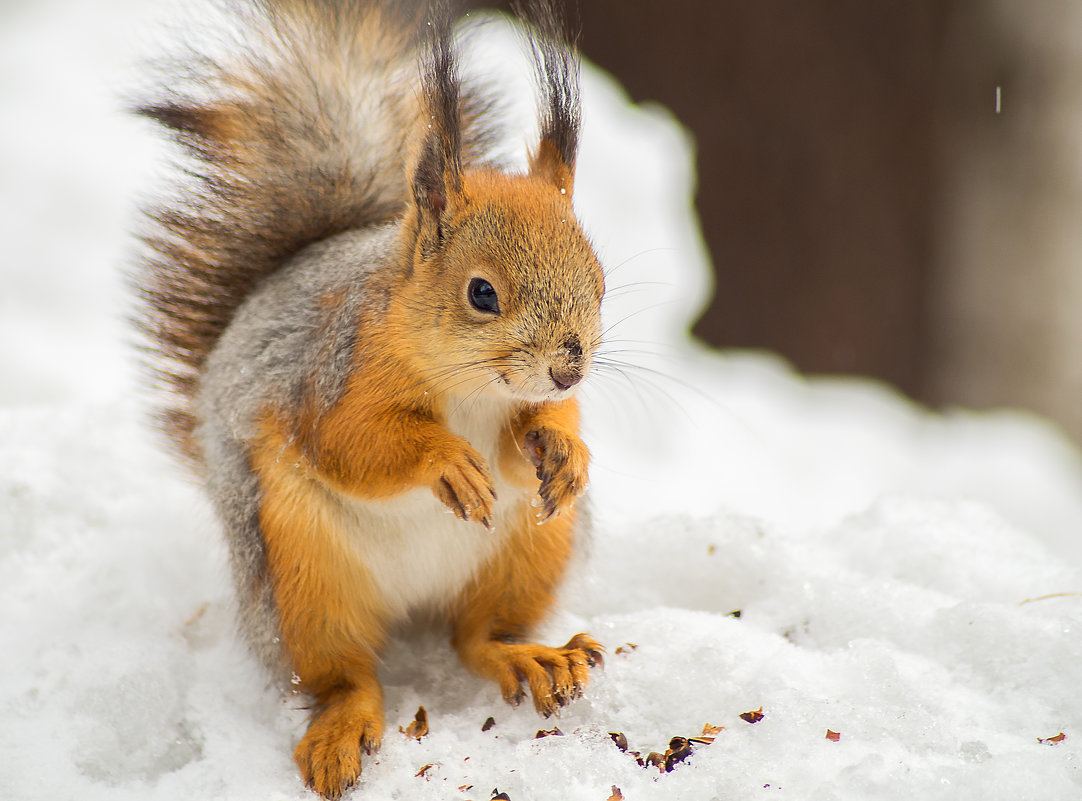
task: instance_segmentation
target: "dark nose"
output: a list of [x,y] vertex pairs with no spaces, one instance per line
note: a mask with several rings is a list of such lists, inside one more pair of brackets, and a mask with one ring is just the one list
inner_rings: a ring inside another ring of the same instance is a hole
[[566,391],[581,381],[583,377],[581,369],[571,366],[562,366],[558,367],[550,367],[550,377],[557,388],[561,391]]

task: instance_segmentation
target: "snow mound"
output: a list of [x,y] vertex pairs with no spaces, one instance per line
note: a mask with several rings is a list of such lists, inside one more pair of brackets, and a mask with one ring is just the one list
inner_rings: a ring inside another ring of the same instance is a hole
[[[407,631],[394,641],[383,666],[389,730],[383,749],[365,770],[356,798],[480,799],[496,786],[514,799],[606,799],[614,784],[629,798],[742,798],[769,789],[790,798],[1067,799],[1081,788],[1078,760],[1082,713],[1075,680],[1082,655],[1082,603],[1066,593],[1082,586],[1081,572],[985,504],[888,495],[832,525],[808,531],[736,511],[609,520],[604,510],[623,505],[621,495],[597,493],[599,524],[566,589],[564,605],[542,633],[554,643],[586,629],[608,646],[606,665],[581,699],[557,718],[542,721],[530,708],[506,708],[492,687],[463,671],[440,633]],[[277,695],[234,634],[224,552],[202,498],[162,457],[128,404],[7,410],[0,418],[0,532],[0,610],[2,694],[0,797],[16,799],[304,798],[289,752],[305,726],[304,698]],[[706,724],[726,727],[667,774],[642,766],[615,746],[608,732],[622,732],[633,752],[665,751],[672,736],[700,737]],[[418,743],[398,733],[424,705],[432,731]],[[760,708],[764,718],[753,725],[739,715]],[[564,735],[534,739],[538,730],[556,728]],[[1061,743],[1038,742],[1064,732]]]

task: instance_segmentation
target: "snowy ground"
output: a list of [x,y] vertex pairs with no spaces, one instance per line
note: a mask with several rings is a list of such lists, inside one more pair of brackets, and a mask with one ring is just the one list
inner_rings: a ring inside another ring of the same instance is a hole
[[[493,688],[464,673],[439,635],[414,632],[395,641],[384,664],[389,736],[354,798],[489,799],[495,787],[515,800],[605,801],[617,785],[626,799],[1078,799],[1082,793],[1082,560],[1082,458],[1048,426],[1024,415],[931,414],[881,386],[855,380],[805,380],[768,355],[707,353],[682,334],[708,292],[704,255],[690,213],[690,149],[664,115],[629,107],[605,77],[587,74],[587,126],[576,200],[611,272],[611,352],[639,366],[595,377],[586,394],[598,529],[567,585],[563,607],[544,633],[554,642],[585,629],[609,646],[608,661],[583,698],[554,721],[503,706]],[[208,506],[142,427],[123,321],[127,309],[119,276],[134,192],[149,185],[156,150],[143,127],[114,113],[124,67],[138,48],[137,22],[155,15],[153,3],[49,1],[6,4],[0,12],[0,198],[3,241],[0,336],[0,777],[2,799],[307,799],[289,755],[306,722],[302,699],[277,695],[234,636],[225,557]],[[634,752],[664,751],[673,736],[700,736],[705,724],[726,727],[669,773],[642,768],[608,736],[621,731]],[[432,730],[418,742],[397,733],[423,704]],[[556,725],[564,735],[533,738]],[[759,723],[739,716],[762,708]]]

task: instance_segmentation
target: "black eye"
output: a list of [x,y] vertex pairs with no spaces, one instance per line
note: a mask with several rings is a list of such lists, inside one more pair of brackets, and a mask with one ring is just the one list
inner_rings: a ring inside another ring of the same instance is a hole
[[498,314],[500,310],[496,291],[488,281],[482,278],[472,278],[468,288],[468,294],[470,302],[474,308],[480,311]]

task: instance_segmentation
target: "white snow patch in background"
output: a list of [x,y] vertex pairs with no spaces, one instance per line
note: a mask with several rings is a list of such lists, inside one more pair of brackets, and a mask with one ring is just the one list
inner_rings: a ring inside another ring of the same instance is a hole
[[[586,70],[586,128],[575,200],[610,269],[612,350],[652,350],[618,356],[639,365],[622,375],[601,373],[585,392],[598,526],[544,635],[554,642],[586,629],[610,647],[606,667],[559,720],[541,721],[529,708],[507,709],[493,687],[464,672],[440,634],[418,633],[396,639],[384,660],[388,730],[383,749],[366,767],[355,798],[486,799],[495,786],[514,799],[606,800],[614,784],[630,799],[1072,799],[1082,796],[1081,597],[1055,594],[1082,592],[1082,459],[1050,426],[1024,415],[930,414],[884,387],[864,381],[804,379],[768,355],[711,353],[688,342],[683,330],[708,296],[708,271],[691,210],[691,157],[682,134],[662,112],[632,108],[605,76]],[[132,17],[153,17],[152,3],[55,1],[7,4],[0,16],[0,103],[6,123],[0,145],[4,242],[0,376],[0,799],[307,799],[289,755],[306,722],[302,698],[278,696],[234,635],[226,558],[207,504],[143,428],[122,321],[128,310],[120,279],[133,196],[149,185],[157,149],[143,126],[119,115],[117,98],[135,51]],[[643,770],[606,733],[622,730],[635,751],[663,751],[672,735],[698,736],[706,722],[727,727],[669,775]],[[396,733],[423,703],[432,732],[418,743]],[[761,707],[764,720],[748,725],[738,714]],[[504,59],[508,44],[493,32],[490,43]],[[532,739],[557,724],[565,736]],[[1058,745],[1037,742],[1065,732]]]

